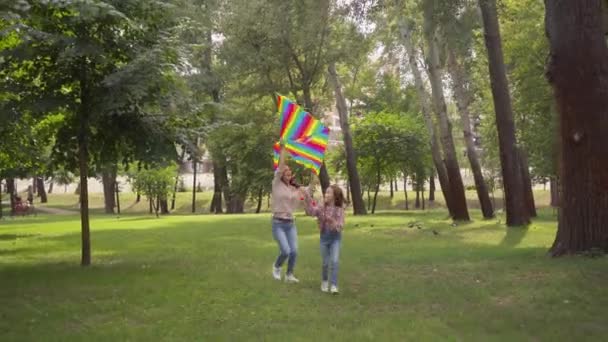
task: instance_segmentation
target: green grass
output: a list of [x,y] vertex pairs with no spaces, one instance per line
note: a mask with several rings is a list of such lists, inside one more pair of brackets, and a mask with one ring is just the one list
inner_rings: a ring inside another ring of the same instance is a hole
[[[79,268],[79,222],[76,216],[48,216],[0,221],[0,341],[118,341],[315,340],[507,341],[604,340],[608,334],[607,308],[608,260],[577,257],[551,259],[545,254],[555,235],[556,224],[551,212],[547,211],[527,229],[507,229],[495,220],[473,222],[452,228],[443,211],[425,212],[385,212],[376,216],[348,217],[341,258],[341,295],[332,297],[319,292],[320,259],[315,224],[310,218],[299,218],[300,257],[295,271],[302,282],[294,286],[271,280],[269,269],[278,249],[271,237],[268,215],[214,216],[172,216],[156,219],[148,216],[94,217],[92,221],[93,267]],[[422,229],[408,228],[408,222],[422,222]]]

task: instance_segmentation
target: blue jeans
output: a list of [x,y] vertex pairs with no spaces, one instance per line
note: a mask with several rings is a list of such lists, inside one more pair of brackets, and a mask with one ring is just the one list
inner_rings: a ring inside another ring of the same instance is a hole
[[[339,257],[341,242],[341,232],[330,231],[328,230],[323,230],[320,235],[320,247],[322,259],[322,280],[326,281],[330,280],[331,284],[337,286],[337,281],[339,266]],[[329,277],[329,269],[331,269],[331,280]]]
[[272,223],[272,231],[274,239],[277,241],[279,248],[279,255],[275,263],[275,267],[280,268],[284,263],[288,259],[287,274],[293,274],[297,256],[298,245],[297,234],[297,230],[294,222],[284,222],[273,218]]

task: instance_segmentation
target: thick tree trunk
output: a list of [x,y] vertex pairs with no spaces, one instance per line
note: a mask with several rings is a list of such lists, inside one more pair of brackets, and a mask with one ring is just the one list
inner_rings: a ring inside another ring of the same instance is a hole
[[448,51],[448,67],[452,80],[453,93],[457,106],[463,128],[463,133],[466,146],[467,156],[470,163],[475,183],[476,190],[482,213],[484,218],[489,219],[494,217],[494,209],[489,195],[488,188],[484,179],[473,137],[469,109],[470,104],[472,101],[472,97],[468,90],[469,82],[468,78],[452,50]]
[[401,39],[408,55],[408,60],[414,79],[417,92],[421,105],[421,109],[426,126],[429,133],[432,157],[437,173],[442,192],[449,212],[451,217],[454,217],[454,210],[451,199],[449,180],[446,168],[442,158],[438,139],[436,133],[436,128],[433,122],[432,115],[432,109],[428,101],[429,96],[425,88],[424,84],[417,60],[417,53],[412,40],[410,27],[403,20],[400,24]]
[[525,199],[523,189],[523,184],[517,156],[515,129],[510,96],[503,57],[501,40],[495,0],[479,0],[483,21],[485,42],[488,54],[490,79],[496,116],[503,181],[505,193],[506,220],[508,226],[520,226],[530,223],[525,205]]
[[36,186],[38,194],[41,200],[41,203],[47,203],[48,201],[47,195],[44,183],[44,178],[42,177],[36,177]]
[[161,199],[159,200],[160,212],[163,215],[171,214],[170,213],[167,199]]
[[415,208],[420,210],[421,206],[420,191],[418,187],[416,187],[416,191]]
[[561,191],[558,230],[551,251],[553,256],[597,251],[608,252],[608,155],[605,150],[608,145],[608,50],[604,33],[603,8],[601,0],[574,1],[546,0],[546,30],[550,45],[550,58],[547,76],[554,90],[561,132],[559,177]]
[[222,189],[221,168],[217,162],[213,159],[213,165],[214,187],[214,192],[213,197],[211,203],[210,212],[217,214],[223,213],[222,204]]
[[[309,85],[305,85],[303,88],[304,101],[305,105],[305,110],[309,112],[313,116],[317,117],[314,112],[314,104],[312,100],[311,90]],[[319,178],[323,193],[325,193],[326,189],[330,186],[330,179],[324,161],[319,172]],[[347,162],[348,164],[348,157]]]
[[528,209],[528,213],[531,218],[537,217],[537,213],[535,203],[533,191],[533,187],[529,170],[529,166],[526,152],[519,148],[518,149],[519,164],[522,175],[522,181],[524,189],[524,194],[526,202],[526,208]]
[[428,197],[429,202],[434,202],[435,200],[435,193],[436,189],[435,180],[435,176],[433,175],[432,174],[429,180],[429,199]]
[[115,200],[116,178],[113,168],[109,167],[102,171],[102,181],[104,196],[104,206],[106,214],[114,214]]
[[560,200],[559,199],[559,193],[560,195],[559,188],[559,181],[557,177],[551,177],[550,182],[550,190],[551,198],[550,203],[551,207],[559,207]]
[[439,50],[433,22],[433,12],[431,6],[425,6],[424,34],[428,47],[428,74],[431,85],[434,109],[440,128],[440,140],[442,144],[445,160],[445,164],[449,182],[451,199],[453,210],[453,219],[458,220],[466,221],[470,220],[465,193],[464,186],[457,157],[456,150],[452,134],[452,125],[448,117],[442,81],[443,77],[439,59]]

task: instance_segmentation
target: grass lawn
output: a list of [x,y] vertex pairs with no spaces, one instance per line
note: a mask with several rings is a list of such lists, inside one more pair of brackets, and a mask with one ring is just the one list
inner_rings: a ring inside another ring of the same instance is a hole
[[[556,225],[551,211],[547,211],[527,229],[507,229],[495,220],[473,222],[452,228],[443,211],[425,212],[388,212],[360,218],[349,217],[344,237],[340,276],[341,294],[333,297],[319,292],[320,259],[315,225],[311,218],[299,218],[300,257],[296,272],[302,283],[294,285],[272,281],[270,270],[277,248],[271,236],[268,215],[214,216],[170,216],[157,219],[148,216],[94,217],[92,222],[93,267],[79,267],[79,222],[77,216],[48,216],[0,221],[0,341],[80,341],[287,340],[536,341],[605,340],[608,335],[608,259],[568,258],[550,259],[545,254],[553,240]],[[421,221],[422,229],[407,227],[413,221]]]

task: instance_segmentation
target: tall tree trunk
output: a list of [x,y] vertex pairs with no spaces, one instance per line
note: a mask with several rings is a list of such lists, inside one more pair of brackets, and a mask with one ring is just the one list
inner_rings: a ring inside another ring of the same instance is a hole
[[[303,88],[304,101],[306,110],[310,112],[312,116],[318,117],[314,111],[314,105],[311,94],[311,90],[309,85],[305,85]],[[319,174],[320,183],[322,188],[324,194],[326,190],[330,185],[330,180],[327,169],[323,161]],[[346,110],[346,105],[344,102],[344,110]],[[336,86],[334,83],[334,89]],[[347,162],[348,164],[348,157]],[[334,69],[335,72],[335,66]]]
[[38,197],[38,185],[37,180],[38,176],[34,176],[32,180],[32,185],[33,193],[37,195],[36,197]]
[[466,146],[467,156],[471,166],[478,198],[484,218],[489,219],[494,217],[494,211],[486,183],[484,179],[473,137],[469,109],[470,104],[472,101],[472,97],[468,90],[468,87],[470,83],[468,78],[457,58],[451,49],[448,53],[448,67],[452,80],[453,93],[457,106],[463,128],[463,133]]
[[110,166],[102,171],[102,181],[104,196],[104,206],[106,214],[114,214],[115,200],[115,195],[116,183],[114,173]]
[[435,192],[436,188],[435,181],[435,176],[433,175],[432,174],[429,180],[429,199],[428,197],[429,202],[434,202],[435,200]]
[[256,210],[256,214],[258,214],[262,211],[261,210],[263,199],[263,190],[261,187],[258,192],[258,197]]
[[220,168],[220,177],[222,193],[223,195],[226,208],[226,213],[231,214],[233,213],[233,205],[230,203],[233,203],[232,197],[233,197],[230,186],[228,176],[228,168],[226,164],[226,160],[225,158],[220,162],[223,164]]
[[390,197],[391,199],[394,198],[394,191],[393,182],[394,184],[392,177],[390,180]]
[[83,104],[80,106],[84,107],[80,120],[80,129],[78,141],[80,184],[80,192],[79,196],[81,220],[81,241],[82,245],[81,262],[81,266],[87,266],[91,264],[91,250],[90,231],[89,214],[88,191],[88,174],[89,162],[88,139],[88,107]]
[[47,195],[44,183],[44,178],[42,177],[36,177],[36,188],[37,186],[38,195],[41,199],[41,203],[47,203],[48,201]]
[[503,181],[505,193],[506,220],[508,226],[520,226],[530,223],[525,204],[523,188],[523,182],[519,168],[516,147],[515,127],[508,85],[503,57],[501,40],[495,0],[479,0],[483,20],[485,44],[488,54],[490,79],[496,116]]
[[420,209],[421,205],[420,196],[420,190],[418,186],[416,186],[416,192],[415,207],[416,209]]
[[404,183],[404,187],[405,203],[405,210],[409,210],[409,202],[407,188],[407,176],[404,172],[404,177],[403,181]]
[[121,215],[120,199],[120,194],[119,196],[120,191],[119,184],[116,180],[115,185],[116,202],[117,214]]
[[553,207],[559,207],[560,200],[559,199],[559,182],[558,178],[554,176],[550,178],[550,192],[551,198],[550,205]]
[[442,144],[445,160],[446,171],[448,175],[453,212],[453,219],[458,220],[466,221],[470,220],[465,193],[464,186],[457,157],[456,150],[452,134],[452,125],[448,117],[442,82],[443,78],[439,57],[439,49],[433,21],[433,7],[427,5],[424,9],[424,34],[428,47],[428,74],[431,85],[434,111],[437,117],[440,129],[440,140]]
[[149,213],[152,214],[154,213],[153,199],[151,198],[149,198]]
[[370,192],[370,187],[367,187],[367,210],[370,211],[371,211],[371,204],[372,204]]
[[182,146],[182,151],[179,158],[179,163],[177,169],[177,175],[176,177],[172,195],[171,204],[171,210],[175,210],[176,198],[176,194],[177,192],[180,179],[180,166],[183,162],[185,157],[186,152],[186,148]]
[[537,217],[537,213],[535,203],[533,191],[533,187],[529,170],[529,166],[527,157],[527,153],[520,148],[518,148],[518,153],[520,169],[522,174],[522,181],[524,189],[524,194],[526,202],[526,206],[530,217]]
[[601,0],[573,1],[546,0],[546,30],[550,45],[550,58],[547,76],[553,87],[558,111],[561,136],[560,147],[560,167],[559,178],[561,191],[558,230],[551,251],[553,257],[596,250],[608,252],[608,155],[605,150],[608,143],[608,50],[604,28],[607,23],[603,17],[603,11],[608,10]]
[[[347,179],[346,184],[346,201],[347,203],[351,203],[350,197],[351,191],[350,183]],[[361,199],[362,201],[362,198]]]
[[192,160],[193,170],[193,182],[192,195],[191,212],[194,213],[196,212],[196,203],[197,183],[197,166],[198,162],[196,158],[196,157],[193,156]]
[[424,187],[421,192],[422,198],[422,209],[425,210],[426,208],[425,198],[425,194]]
[[222,172],[221,168],[217,162],[213,158],[213,165],[214,187],[214,192],[213,197],[211,203],[210,212],[217,214],[223,213],[222,204],[222,177],[221,172]]
[[398,189],[398,179],[396,178],[393,179],[394,187],[394,191],[396,192],[400,191]]
[[340,122],[345,149],[347,166],[348,182],[350,188],[353,206],[354,215],[363,215],[367,214],[361,193],[361,188],[360,179],[357,168],[357,157],[353,146],[352,135],[350,130],[349,117],[346,101],[342,92],[342,86],[336,71],[335,63],[331,62],[328,68],[329,81],[331,82],[333,87],[337,105],[336,106],[339,114]]
[[49,187],[47,192],[48,194],[52,194],[54,187],[54,180],[52,177],[50,180]]
[[443,195],[449,212],[451,217],[455,217],[455,213],[451,199],[450,188],[448,176],[446,168],[442,158],[438,139],[436,133],[436,129],[432,119],[432,110],[428,100],[429,96],[425,88],[424,84],[417,60],[417,54],[411,34],[411,29],[408,24],[402,20],[400,23],[401,40],[407,52],[409,65],[413,75],[418,96],[420,101],[422,114],[429,134],[433,162],[435,166]]
[[15,193],[16,191],[15,182],[14,178],[7,178],[6,181],[6,191],[9,196],[9,199],[11,215],[14,215],[15,199]]
[[374,214],[375,214],[376,207],[377,203],[377,197],[380,189],[381,177],[381,172],[379,167],[378,166],[377,171],[376,185],[375,192],[373,202],[373,204],[371,213]]

